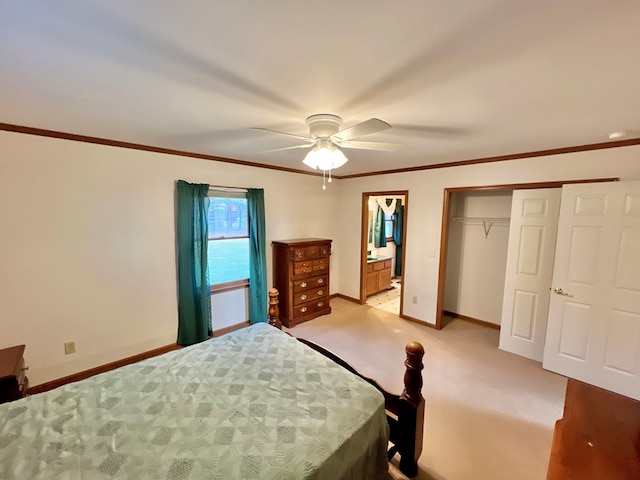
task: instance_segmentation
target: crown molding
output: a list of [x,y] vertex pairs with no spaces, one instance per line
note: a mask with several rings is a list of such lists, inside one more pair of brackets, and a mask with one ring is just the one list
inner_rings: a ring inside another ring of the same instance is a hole
[[[0,131],[5,131],[95,144],[173,155],[267,169],[314,176],[322,176],[322,173],[314,172],[292,168],[276,166],[200,153],[134,143],[57,131],[11,124],[0,122]],[[506,161],[546,156],[639,145],[640,145],[640,138],[620,140],[574,146],[503,155],[427,165],[386,170],[348,175],[336,175],[332,173],[332,177],[336,179],[345,179],[392,174],[471,165]]]

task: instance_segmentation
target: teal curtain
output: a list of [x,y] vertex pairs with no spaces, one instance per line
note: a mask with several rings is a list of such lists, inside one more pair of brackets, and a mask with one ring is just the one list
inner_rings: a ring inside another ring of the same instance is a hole
[[404,207],[398,198],[396,205],[394,214],[395,218],[393,236],[396,245],[395,262],[395,270],[394,274],[398,277],[402,275],[402,238],[404,219]]
[[386,247],[387,243],[386,241],[385,226],[385,217],[384,212],[380,206],[378,206],[375,218],[374,229],[374,246],[377,248],[382,247]]
[[207,264],[208,230],[208,223],[207,219],[209,200],[208,194],[209,184],[191,184],[180,179],[177,183],[177,217],[178,283],[178,334],[177,343],[183,345],[190,345],[205,340],[212,335],[211,316],[211,296]]
[[250,272],[249,297],[249,319],[251,324],[267,321],[268,304],[267,295],[265,229],[264,190],[250,188],[247,192],[247,202],[249,226]]

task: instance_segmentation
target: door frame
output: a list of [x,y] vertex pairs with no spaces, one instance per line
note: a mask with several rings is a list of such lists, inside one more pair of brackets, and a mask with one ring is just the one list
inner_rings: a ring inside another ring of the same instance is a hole
[[402,316],[403,312],[403,299],[405,271],[407,227],[409,204],[409,190],[388,190],[390,191],[368,192],[362,192],[361,235],[360,274],[360,293],[359,302],[361,305],[366,303],[366,273],[367,259],[368,231],[369,227],[368,222],[369,211],[368,206],[369,197],[374,196],[404,196],[404,213],[402,235],[402,269],[400,285],[401,290],[400,297],[400,308],[399,315]]
[[445,285],[448,250],[449,228],[451,201],[451,197],[454,193],[465,192],[472,192],[506,190],[530,189],[547,188],[561,188],[564,184],[589,183],[619,181],[618,177],[613,178],[604,178],[527,183],[458,187],[445,188],[444,190],[440,248],[436,308],[436,316],[434,328],[439,329],[443,329],[443,320]]

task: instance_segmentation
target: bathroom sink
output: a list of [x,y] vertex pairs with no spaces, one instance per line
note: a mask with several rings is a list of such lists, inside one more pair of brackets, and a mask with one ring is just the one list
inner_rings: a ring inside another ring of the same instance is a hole
[[367,259],[369,261],[373,260],[377,260],[378,258],[379,257],[368,256]]

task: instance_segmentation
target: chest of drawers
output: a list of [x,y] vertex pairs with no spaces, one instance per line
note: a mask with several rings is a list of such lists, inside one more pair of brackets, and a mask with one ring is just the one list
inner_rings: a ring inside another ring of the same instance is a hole
[[28,388],[28,379],[26,375],[27,368],[23,357],[25,348],[25,344],[12,347],[0,349],[0,403],[3,403],[15,400],[25,396]]
[[279,301],[280,320],[284,326],[290,328],[300,323],[331,312],[329,301],[329,283],[331,240],[316,238],[273,241],[274,287],[280,292]]

